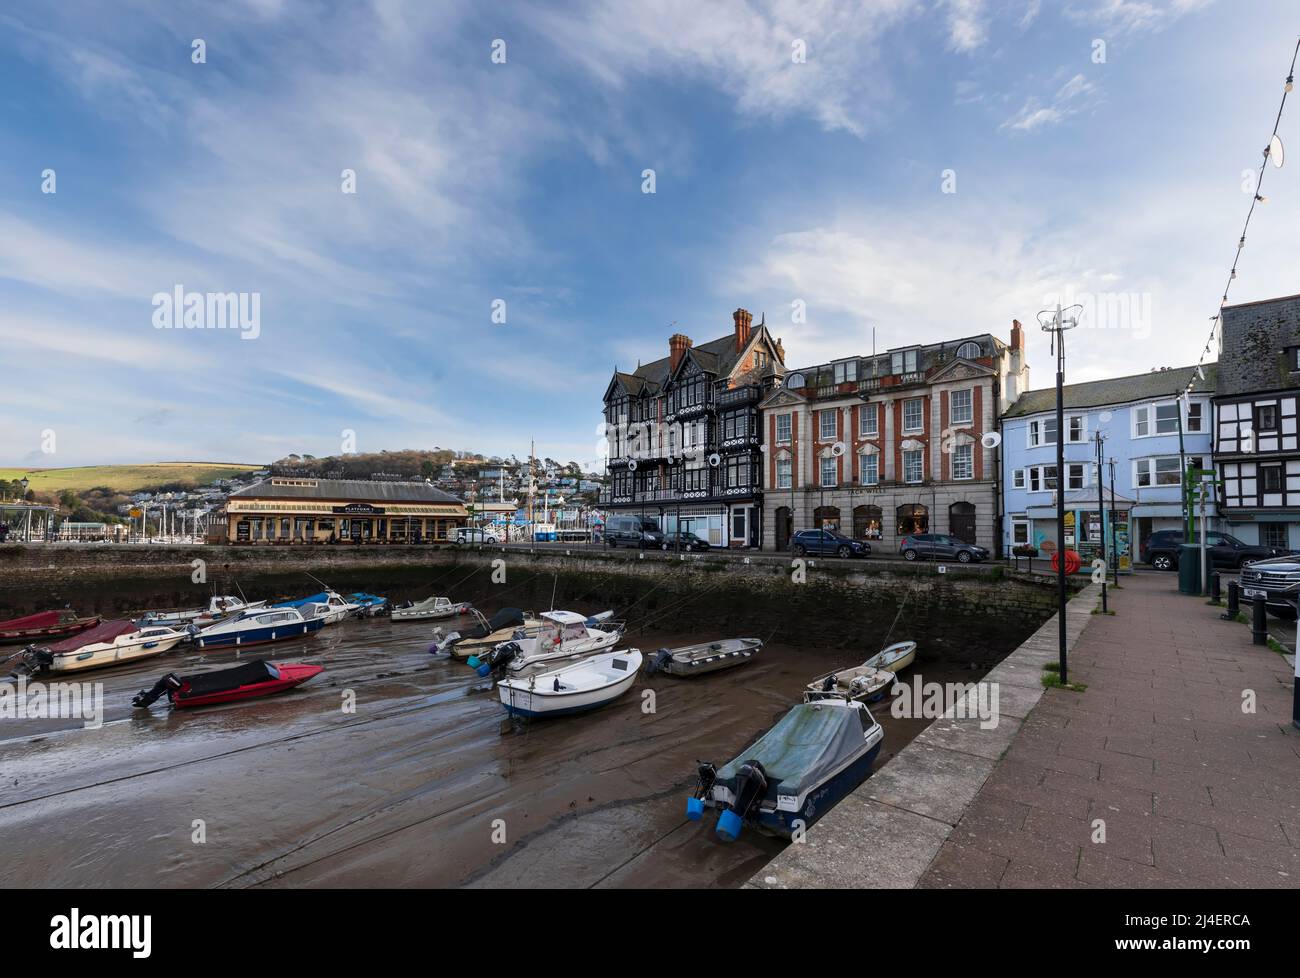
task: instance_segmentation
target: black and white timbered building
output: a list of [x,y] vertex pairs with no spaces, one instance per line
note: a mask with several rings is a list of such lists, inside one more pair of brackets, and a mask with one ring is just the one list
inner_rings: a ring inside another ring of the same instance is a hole
[[681,332],[669,338],[669,356],[637,367],[629,373],[616,370],[603,397],[608,460],[608,495],[604,506],[613,513],[635,513],[654,520],[662,529],[690,531],[717,547],[757,547],[761,538],[762,437],[757,406],[785,372],[783,347],[762,322],[754,326],[749,311],[736,309],[732,333],[697,346]]
[[1247,542],[1282,548],[1300,548],[1300,435],[1297,424],[1297,405],[1300,400],[1300,295],[1224,307],[1222,312],[1217,391],[1214,401],[1216,421],[1213,456],[1220,485],[1220,514],[1230,532]]

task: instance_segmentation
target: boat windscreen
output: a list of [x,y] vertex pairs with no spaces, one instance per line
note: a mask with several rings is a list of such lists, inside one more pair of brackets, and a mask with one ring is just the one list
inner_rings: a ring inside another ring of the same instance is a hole
[[797,794],[826,778],[838,767],[862,748],[864,730],[858,709],[833,703],[804,703],[796,706],[755,744],[719,770],[717,780],[725,784],[732,782],[743,762],[756,759],[763,765],[770,782],[779,782],[780,794]]

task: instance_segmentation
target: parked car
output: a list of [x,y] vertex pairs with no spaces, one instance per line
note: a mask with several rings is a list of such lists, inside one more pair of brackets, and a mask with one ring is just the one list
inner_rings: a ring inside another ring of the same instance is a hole
[[1293,616],[1296,609],[1296,599],[1300,592],[1300,560],[1293,556],[1281,556],[1252,562],[1242,568],[1239,579],[1240,598],[1244,603],[1263,597],[1269,611],[1287,617]]
[[872,550],[868,543],[852,539],[836,531],[827,529],[810,529],[796,532],[791,540],[791,549],[796,555],[815,554],[813,555],[831,554],[844,558],[869,556]]
[[690,531],[675,532],[667,533],[660,548],[666,551],[679,549],[694,551],[706,551],[710,549],[710,545],[707,541]]
[[478,528],[461,527],[455,532],[454,543],[460,545],[475,544],[482,545],[499,543],[499,538],[492,533]]
[[906,560],[913,561],[919,559],[949,559],[964,563],[977,562],[989,559],[990,550],[967,542],[950,534],[908,534],[900,543],[899,552]]
[[[1206,542],[1210,561],[1214,567],[1240,568],[1244,563],[1285,555],[1292,552],[1266,546],[1248,544],[1229,534],[1218,532],[1206,532]],[[1157,570],[1170,571],[1177,569],[1180,550],[1184,537],[1182,530],[1166,529],[1154,531],[1140,546],[1139,559]]]
[[665,541],[665,535],[653,518],[630,515],[615,515],[607,518],[605,529],[605,540],[608,547],[627,546],[645,548],[657,548],[662,546]]

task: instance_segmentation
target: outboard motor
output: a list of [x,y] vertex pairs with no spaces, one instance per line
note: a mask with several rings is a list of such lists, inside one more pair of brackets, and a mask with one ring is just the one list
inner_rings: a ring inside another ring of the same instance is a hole
[[744,820],[752,809],[755,809],[768,790],[768,781],[765,770],[758,760],[750,760],[741,765],[736,777],[735,800],[731,808],[724,809],[720,815],[716,827],[716,834],[725,841],[732,842],[740,835]]
[[157,682],[152,689],[140,691],[132,700],[133,707],[146,709],[150,706],[166,692],[180,690],[183,685],[181,678],[174,673],[168,673]]
[[477,665],[476,672],[481,677],[486,677],[496,670],[504,670],[508,665],[522,650],[516,642],[508,642],[498,646],[480,660]]
[[23,660],[30,671],[37,672],[47,668],[53,664],[54,658],[53,654],[46,649],[36,645],[32,645],[25,648],[22,653]]
[[831,692],[836,688],[837,680],[837,676],[833,674],[826,677],[823,682],[821,688],[822,692]]
[[704,811],[704,801],[708,796],[712,789],[717,777],[716,767],[710,762],[698,762],[697,777],[697,784],[693,795],[687,798],[687,818],[692,821],[697,821],[701,819]]
[[672,658],[671,650],[667,648],[662,648],[656,651],[655,656],[646,658],[646,672],[651,675],[665,668]]

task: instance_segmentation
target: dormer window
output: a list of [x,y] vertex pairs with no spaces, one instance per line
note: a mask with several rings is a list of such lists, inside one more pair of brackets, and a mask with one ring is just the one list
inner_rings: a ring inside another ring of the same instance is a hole
[[982,355],[980,345],[972,341],[968,341],[959,346],[956,353],[957,357],[963,359],[977,359]]
[[913,373],[917,371],[918,350],[909,350],[891,354],[891,373],[896,375],[906,373]]

